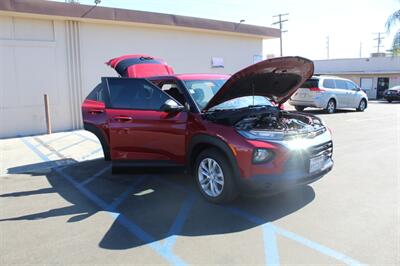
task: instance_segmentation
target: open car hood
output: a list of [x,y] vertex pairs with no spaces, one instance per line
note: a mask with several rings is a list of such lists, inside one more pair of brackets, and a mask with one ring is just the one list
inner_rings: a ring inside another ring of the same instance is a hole
[[144,78],[154,76],[170,75],[174,73],[173,69],[162,59],[146,55],[140,54],[134,54],[130,55],[126,55],[111,59],[106,64],[115,69],[118,74],[123,77],[136,78]]
[[313,62],[305,58],[299,57],[282,57],[265,60],[257,63],[243,69],[231,76],[221,88],[208,103],[202,111],[206,111],[213,107],[229,100],[245,96],[250,96],[254,95],[267,97],[277,103],[282,103],[289,99],[292,94],[309,78],[313,75],[314,67]]

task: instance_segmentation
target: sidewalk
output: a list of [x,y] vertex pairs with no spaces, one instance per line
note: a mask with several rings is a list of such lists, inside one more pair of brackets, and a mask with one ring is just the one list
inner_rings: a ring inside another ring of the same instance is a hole
[[48,135],[40,135],[0,140],[0,175],[20,173],[26,171],[38,170],[52,167],[60,165],[64,165],[87,160],[99,158],[103,156],[101,147],[97,138],[92,134],[83,130],[63,132]]

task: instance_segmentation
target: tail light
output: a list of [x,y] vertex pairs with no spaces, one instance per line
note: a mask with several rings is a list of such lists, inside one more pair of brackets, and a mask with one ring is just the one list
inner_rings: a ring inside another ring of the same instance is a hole
[[316,87],[312,87],[314,88],[309,88],[310,91],[319,92],[325,91],[325,89],[323,89]]

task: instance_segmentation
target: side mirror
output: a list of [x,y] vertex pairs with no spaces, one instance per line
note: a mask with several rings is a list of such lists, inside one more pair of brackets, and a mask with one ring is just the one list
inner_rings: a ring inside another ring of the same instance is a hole
[[176,113],[181,111],[184,110],[184,106],[181,105],[174,101],[175,100],[168,99],[161,107],[161,111],[167,112],[170,113]]

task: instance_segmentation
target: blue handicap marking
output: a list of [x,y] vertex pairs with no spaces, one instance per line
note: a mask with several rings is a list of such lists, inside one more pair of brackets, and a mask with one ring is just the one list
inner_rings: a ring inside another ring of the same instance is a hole
[[[172,265],[186,265],[186,263],[178,256],[173,253],[172,249],[181,230],[192,207],[198,194],[194,194],[192,189],[189,189],[184,186],[171,182],[161,178],[155,178],[161,182],[188,193],[189,195],[183,203],[174,222],[168,232],[168,236],[165,240],[163,244],[156,240],[139,226],[124,216],[123,214],[116,211],[116,207],[125,200],[128,195],[134,190],[135,186],[130,187],[112,203],[108,204],[93,193],[84,186],[87,180],[82,183],[78,183],[74,178],[63,171],[64,166],[53,169],[67,180],[77,189],[90,200],[113,217],[132,234],[140,239]],[[342,253],[289,231],[281,228],[270,223],[259,217],[232,206],[225,206],[223,209],[242,217],[253,223],[262,226],[263,234],[265,258],[267,266],[280,266],[280,261],[276,236],[280,235],[325,255],[333,258],[347,265],[355,266],[364,264]],[[49,158],[28,141],[27,137],[20,140],[39,157],[44,161],[50,161]],[[104,171],[109,168],[106,168],[99,172]],[[89,180],[94,180],[92,176]],[[98,177],[97,173],[94,177]]]

